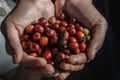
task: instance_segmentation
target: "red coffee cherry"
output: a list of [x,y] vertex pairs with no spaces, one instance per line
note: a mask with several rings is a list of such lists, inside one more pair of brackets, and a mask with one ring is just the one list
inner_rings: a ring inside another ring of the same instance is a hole
[[52,53],[49,51],[47,51],[43,53],[43,57],[46,59],[50,59],[52,57]]
[[35,31],[42,33],[44,32],[44,30],[43,26],[39,25],[36,25],[35,27]]
[[81,52],[85,51],[87,46],[85,46],[87,45],[83,42],[79,44],[79,47],[80,51],[83,51]]

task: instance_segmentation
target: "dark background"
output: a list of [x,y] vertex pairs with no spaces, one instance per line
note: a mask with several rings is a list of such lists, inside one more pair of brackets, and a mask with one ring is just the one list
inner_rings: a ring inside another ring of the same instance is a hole
[[95,60],[90,63],[89,66],[92,68],[93,74],[95,78],[95,80],[120,80],[120,50],[119,46],[120,44],[119,40],[120,41],[119,37],[120,33],[119,29],[120,25],[119,21],[120,17],[120,11],[119,13],[120,8],[119,10],[120,5],[118,1],[116,0],[93,0],[93,3],[95,6],[106,19],[108,23],[108,29],[104,43],[102,47],[98,53],[97,54]]

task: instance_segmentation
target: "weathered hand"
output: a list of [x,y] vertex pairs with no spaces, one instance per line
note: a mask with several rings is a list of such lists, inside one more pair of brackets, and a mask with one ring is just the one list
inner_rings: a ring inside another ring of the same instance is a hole
[[[80,23],[91,30],[92,34],[92,38],[88,46],[86,55],[84,54],[70,56],[73,57],[69,59],[72,59],[67,61],[69,62],[64,62],[60,65],[62,69],[66,70],[67,71],[75,71],[81,69],[84,64],[85,62],[86,64],[87,59],[89,60],[93,60],[96,54],[101,47],[103,43],[105,35],[106,35],[107,27],[107,23],[105,19],[97,10],[93,5],[91,0],[56,0],[55,4],[56,14],[60,11],[62,10],[66,14],[71,17],[75,17]],[[63,79],[63,80],[68,76],[68,72],[64,78],[59,75],[58,77],[59,79]],[[77,62],[74,62],[75,61]]]
[[54,74],[54,69],[51,65],[47,64],[46,60],[40,57],[39,58],[37,57],[33,57],[26,54],[23,50],[20,43],[20,39],[19,37],[23,34],[23,30],[32,22],[39,19],[40,17],[44,17],[48,19],[49,17],[54,15],[54,6],[52,2],[50,1],[52,0],[19,0],[16,6],[12,11],[6,18],[3,22],[1,27],[1,31],[3,34],[6,40],[6,46],[7,52],[13,56],[13,59],[14,63],[19,63],[24,67],[26,68],[24,69],[30,73],[34,74],[51,75],[53,72]]

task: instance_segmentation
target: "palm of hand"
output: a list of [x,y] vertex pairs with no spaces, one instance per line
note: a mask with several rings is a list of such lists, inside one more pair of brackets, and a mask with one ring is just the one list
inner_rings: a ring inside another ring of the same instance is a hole
[[[9,24],[11,22],[18,31],[18,32],[22,33],[20,32],[23,32],[24,28],[30,24],[31,22],[36,21],[41,17],[49,18],[49,17],[54,15],[54,8],[53,4],[49,1],[42,1],[39,3],[34,3],[33,1],[33,3],[29,1],[28,3],[27,1],[25,5],[24,3],[26,2],[22,2],[22,0],[18,6],[17,4],[17,6],[14,10],[14,11],[10,13],[8,19],[6,20],[9,20]],[[49,10],[48,7],[45,6],[49,6]]]
[[[83,1],[85,0],[68,0],[70,1],[66,0],[61,0],[61,4],[57,4],[59,5],[56,11],[59,11],[59,9],[62,9],[67,15],[71,17],[75,17],[82,25],[90,29],[92,33],[92,38],[89,45],[88,46],[87,55],[88,59],[93,60],[97,51],[100,49],[104,40],[105,35],[107,30],[107,23],[105,19],[97,10],[93,5],[91,1],[92,0]],[[58,1],[59,3],[59,0]]]
[[[84,0],[86,1],[82,0],[56,0],[55,6],[56,8],[56,13],[57,13],[62,10],[64,13],[70,17],[74,17],[85,27],[89,28],[91,30],[92,34],[92,38],[88,46],[87,50],[86,55],[83,56],[79,55],[80,56],[76,55],[78,56],[73,58],[77,58],[75,59],[78,60],[81,58],[83,58],[80,60],[84,60],[82,61],[80,61],[84,64],[85,64],[87,60],[86,61],[86,56],[89,60],[93,60],[97,51],[100,49],[104,40],[105,35],[107,30],[107,23],[105,19],[96,9],[92,4],[91,0]],[[74,62],[74,59],[72,58],[71,60]],[[64,65],[66,64],[61,64],[63,65],[63,69],[64,69]],[[59,76],[59,78],[63,78],[61,77]],[[70,60],[69,63],[71,63]],[[72,57],[74,56],[70,56]],[[75,65],[74,66],[75,68]]]
[[[46,1],[42,0],[36,1],[38,0],[33,1],[25,0],[21,0],[18,4],[6,18],[3,22],[2,24],[1,31],[5,37],[6,41],[6,46],[7,52],[13,55],[13,59],[14,63],[20,63],[25,67],[29,68],[29,70],[26,70],[31,73],[32,71],[32,74],[39,74],[44,73],[42,74],[47,74],[46,72],[51,73],[55,72],[54,71],[53,67],[51,66],[46,64],[46,61],[42,58],[37,58],[30,56],[26,55],[26,54],[23,50],[20,43],[19,37],[23,34],[23,30],[32,22],[37,20],[41,17],[49,18],[49,17],[54,15],[54,7],[51,1]],[[42,67],[42,70],[46,70],[45,73],[43,72],[45,71],[41,72],[40,71]],[[48,70],[46,69],[49,68],[50,70],[50,66],[52,70],[52,72],[49,70]],[[37,68],[37,69],[33,71],[33,69]],[[45,67],[42,66],[45,65]],[[50,6],[48,7],[45,6]]]

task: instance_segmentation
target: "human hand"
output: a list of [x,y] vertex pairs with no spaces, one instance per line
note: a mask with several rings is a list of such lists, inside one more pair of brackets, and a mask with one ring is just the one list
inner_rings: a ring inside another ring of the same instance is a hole
[[[96,10],[96,8],[93,6],[93,4],[92,4],[92,0],[56,0],[56,2],[55,2],[55,8],[56,10],[55,11],[56,11],[56,14],[59,13],[59,11],[61,11],[62,10],[65,14],[67,14],[68,16],[70,16],[70,17],[75,17],[81,24],[90,29],[92,33],[92,37],[91,40],[90,40],[89,45],[88,45],[87,52],[86,52],[86,55],[85,54],[83,54],[82,55],[81,54],[78,57],[77,55],[73,55],[74,56],[74,58],[70,58],[71,60],[68,60],[68,62],[67,63],[62,63],[60,66],[63,69],[67,71],[76,71],[76,69],[82,69],[81,67],[86,63],[86,61],[88,61],[88,60],[93,60],[96,54],[98,51],[100,49],[103,43],[104,39],[105,38],[106,32],[107,31],[107,23],[104,17]],[[64,80],[68,75],[67,73],[66,76],[64,77],[64,79],[63,79],[63,77],[61,77],[60,75],[58,76],[59,79],[61,78]],[[74,62],[74,59],[77,61],[78,60],[78,62]],[[76,68],[75,66],[79,66],[79,68]],[[82,59],[79,61],[80,58]],[[83,62],[81,62],[82,60]],[[79,64],[78,62],[80,62]],[[87,60],[87,59],[89,59]],[[73,66],[71,67],[71,66]],[[72,57],[72,56],[71,56]],[[77,63],[77,64],[76,63]],[[69,69],[68,68],[69,68]],[[64,74],[65,75],[65,74]]]
[[19,38],[23,33],[23,32],[26,27],[27,26],[32,22],[39,19],[41,17],[49,18],[49,17],[54,15],[54,6],[51,1],[52,0],[19,0],[16,6],[12,11],[6,18],[3,22],[1,27],[1,31],[3,34],[6,40],[6,46],[7,52],[13,56],[13,62],[15,63],[19,63],[24,67],[26,71],[32,74],[37,74],[48,75],[52,75],[50,74],[54,73],[54,69],[51,65],[47,64],[46,60],[40,57],[39,58],[37,57],[33,57],[26,54],[23,50],[20,43],[20,38]]

